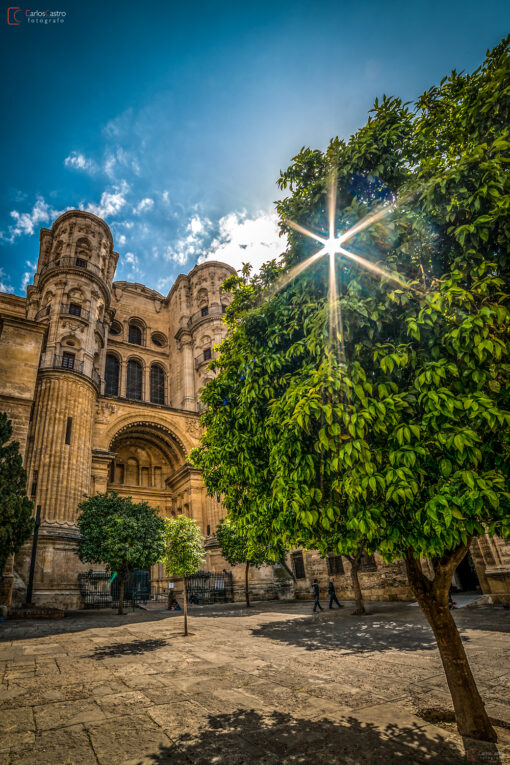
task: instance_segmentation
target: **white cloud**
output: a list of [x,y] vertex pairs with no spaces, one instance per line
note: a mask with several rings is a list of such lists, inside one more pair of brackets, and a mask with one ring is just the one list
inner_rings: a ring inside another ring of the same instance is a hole
[[9,282],[9,276],[5,273],[4,269],[0,267],[0,292],[9,293],[13,293],[14,289]]
[[218,260],[229,264],[237,270],[242,268],[243,263],[250,263],[256,273],[262,264],[281,255],[286,250],[286,239],[279,236],[276,213],[271,211],[259,212],[254,218],[248,218],[246,212],[232,212],[219,220],[219,235],[212,241],[207,255],[201,258],[201,262],[208,260]]
[[80,152],[72,151],[70,155],[65,158],[64,163],[66,167],[93,173],[97,170],[97,165],[93,160],[86,157]]
[[27,286],[31,280],[33,275],[37,268],[37,262],[26,261],[26,265],[29,270],[24,273],[22,278],[21,287],[21,291],[25,291]]
[[133,214],[138,215],[145,211],[151,210],[154,205],[154,200],[150,198],[143,198],[139,203],[133,210]]
[[206,248],[206,241],[210,236],[210,232],[212,224],[210,220],[205,217],[201,218],[198,214],[195,214],[188,223],[185,230],[185,235],[176,241],[175,245],[169,246],[163,254],[163,258],[174,262],[181,266],[185,265],[191,258],[196,258],[204,255]]
[[85,209],[93,213],[102,218],[106,218],[116,215],[127,203],[126,196],[130,189],[126,181],[122,180],[119,185],[113,186],[112,191],[103,191],[99,204],[89,203]]
[[62,211],[58,211],[52,208],[42,197],[38,197],[31,211],[23,213],[13,209],[10,213],[15,222],[9,226],[7,231],[0,232],[0,239],[11,243],[18,237],[22,235],[32,235],[41,223],[46,223],[54,219],[60,215]]
[[125,235],[124,234],[120,234],[117,238],[117,244],[118,246],[122,246],[125,245],[127,240]]

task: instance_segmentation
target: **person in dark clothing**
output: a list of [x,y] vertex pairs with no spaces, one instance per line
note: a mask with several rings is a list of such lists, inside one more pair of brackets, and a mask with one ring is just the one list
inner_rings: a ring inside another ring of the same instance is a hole
[[342,608],[343,606],[338,600],[336,594],[334,584],[334,578],[332,575],[329,579],[328,587],[329,601],[329,608],[332,609],[333,607],[333,603],[336,603],[339,608]]
[[315,600],[314,599],[314,603],[313,612],[315,613],[317,609],[317,607],[322,611],[323,609],[319,601],[319,586],[318,581],[319,580],[315,579],[313,581],[312,588]]

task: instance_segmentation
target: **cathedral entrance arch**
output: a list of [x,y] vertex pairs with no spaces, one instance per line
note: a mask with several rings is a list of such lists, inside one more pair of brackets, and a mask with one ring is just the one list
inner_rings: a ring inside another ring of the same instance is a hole
[[[184,445],[177,435],[163,425],[150,421],[139,420],[120,427],[111,438],[108,449],[111,455],[115,455],[110,465],[107,487],[108,491],[114,491],[123,496],[130,496],[136,502],[146,502],[157,510],[161,517],[175,517],[179,514],[191,515],[192,471],[186,461],[186,451]],[[166,577],[161,563],[152,567],[150,574],[152,588],[157,590],[164,586]]]

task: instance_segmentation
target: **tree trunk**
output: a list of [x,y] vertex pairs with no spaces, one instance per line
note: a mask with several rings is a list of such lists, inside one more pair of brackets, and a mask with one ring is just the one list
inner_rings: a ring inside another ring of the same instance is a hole
[[354,594],[356,604],[356,608],[353,615],[362,615],[366,613],[365,609],[358,575],[360,570],[361,558],[363,551],[362,547],[358,552],[356,556],[349,556],[349,560],[351,564],[351,578]]
[[436,563],[434,581],[423,575],[420,562],[409,554],[406,559],[406,567],[409,580],[419,604],[429,623],[435,636],[453,703],[458,730],[462,736],[489,742],[497,742],[497,736],[491,724],[471,671],[462,641],[449,607],[449,590],[454,570],[467,552],[468,546],[463,545],[456,550],[449,552]]
[[184,592],[183,599],[184,621],[184,636],[188,636],[188,621],[187,604],[186,581],[184,578]]
[[119,585],[119,596],[118,615],[124,615],[123,606],[124,597],[125,579],[125,574],[118,574],[120,580]]
[[249,591],[248,578],[250,564],[248,560],[246,563],[245,572],[245,589],[246,607],[250,607]]

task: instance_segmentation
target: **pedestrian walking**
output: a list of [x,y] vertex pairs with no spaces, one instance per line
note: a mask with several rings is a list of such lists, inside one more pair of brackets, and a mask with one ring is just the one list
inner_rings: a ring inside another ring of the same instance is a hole
[[314,602],[313,612],[315,613],[317,609],[317,607],[322,611],[323,609],[319,601],[319,587],[318,580],[314,578],[312,586],[312,590],[315,599]]
[[330,576],[328,585],[329,603],[329,609],[333,609],[333,603],[337,604],[338,608],[342,608],[343,606],[338,600],[336,595],[334,583],[334,577]]

